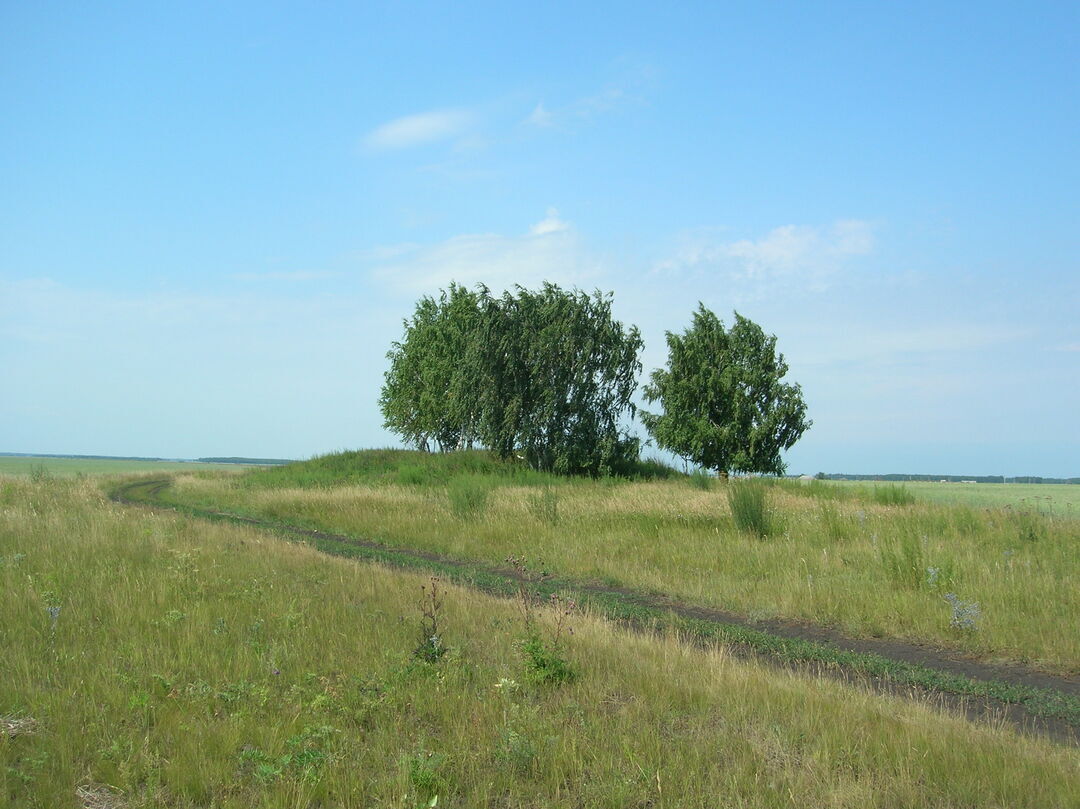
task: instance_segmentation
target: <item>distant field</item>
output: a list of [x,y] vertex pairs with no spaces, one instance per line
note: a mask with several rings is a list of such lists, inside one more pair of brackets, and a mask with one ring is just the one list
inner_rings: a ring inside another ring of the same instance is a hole
[[967,504],[978,507],[1003,507],[1024,508],[1047,514],[1080,517],[1080,485],[1070,484],[1019,484],[908,482],[899,483],[867,481],[826,481],[829,485],[870,490],[874,487],[901,486],[908,490],[916,499],[927,502]]
[[30,476],[35,470],[44,470],[52,476],[65,477],[81,474],[88,475],[116,475],[149,472],[177,472],[207,469],[229,469],[246,468],[239,464],[221,464],[144,460],[42,457],[8,456],[0,456],[0,475]]

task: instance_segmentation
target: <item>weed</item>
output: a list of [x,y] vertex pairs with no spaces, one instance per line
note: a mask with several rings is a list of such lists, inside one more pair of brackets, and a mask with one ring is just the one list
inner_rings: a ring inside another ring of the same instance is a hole
[[951,606],[952,614],[950,621],[950,626],[955,629],[963,631],[977,631],[977,623],[981,616],[981,611],[977,602],[963,602],[952,592],[945,594],[943,598]]
[[576,677],[576,673],[562,655],[557,644],[549,643],[537,632],[533,631],[518,644],[524,658],[526,679],[540,685],[558,685],[573,681]]
[[496,759],[510,767],[514,772],[520,775],[529,773],[533,768],[537,758],[537,751],[530,739],[512,728],[504,728],[501,734],[499,747],[496,753]]
[[422,596],[419,605],[421,615],[419,636],[419,641],[413,652],[415,658],[428,663],[436,663],[445,655],[448,649],[443,640],[439,624],[439,618],[442,607],[442,598],[438,588],[440,579],[436,576],[430,576],[429,585],[421,585]]
[[550,577],[546,570],[536,574],[529,570],[525,556],[512,556],[506,559],[518,575],[517,601],[524,621],[525,635],[518,645],[524,660],[526,679],[538,684],[557,685],[572,681],[577,675],[563,656],[561,646],[565,636],[573,633],[568,620],[576,609],[576,601],[552,593],[547,599],[555,618],[555,625],[549,632],[550,637],[546,639],[537,625],[535,614],[540,605],[539,595],[529,585]]
[[757,481],[741,481],[728,484],[728,498],[735,525],[738,530],[755,535],[763,539],[767,537],[770,529],[765,486]]
[[426,751],[421,751],[407,759],[407,774],[410,787],[419,799],[428,806],[435,806],[440,788],[443,784],[443,779],[438,770],[445,764],[446,758],[444,754]]
[[939,562],[935,567],[934,565],[926,567],[926,576],[924,584],[928,590],[940,592],[944,590],[947,591],[954,587],[956,583],[956,576],[953,563],[950,559]]

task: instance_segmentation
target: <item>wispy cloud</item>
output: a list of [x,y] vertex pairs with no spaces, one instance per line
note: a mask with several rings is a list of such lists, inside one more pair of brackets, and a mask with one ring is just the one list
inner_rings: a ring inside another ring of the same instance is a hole
[[446,109],[425,112],[398,118],[381,125],[369,133],[363,141],[368,148],[376,150],[393,150],[411,147],[451,138],[461,134],[469,127],[473,117],[467,112],[459,109]]
[[537,236],[564,231],[569,229],[569,224],[559,218],[558,210],[554,208],[549,208],[544,219],[530,227],[530,233]]
[[589,93],[565,104],[550,108],[542,99],[523,120],[523,124],[540,128],[569,127],[576,123],[583,123],[632,105],[641,105],[647,103],[655,83],[655,71],[651,65],[637,65],[620,72],[620,76],[597,91]]
[[721,241],[710,231],[684,235],[682,246],[671,256],[654,264],[654,271],[670,273],[684,273],[690,271],[712,271],[724,274],[735,280],[764,283],[781,278],[786,281],[800,279],[813,289],[824,289],[828,284],[829,277],[853,257],[867,255],[874,250],[874,225],[863,220],[840,220],[827,227],[800,225],[786,225],[775,228],[761,238]]
[[544,128],[552,126],[554,119],[552,114],[545,106],[543,102],[539,102],[535,107],[527,118],[525,119],[525,123],[534,126]]
[[262,273],[251,272],[235,273],[230,276],[233,280],[244,281],[278,281],[301,282],[320,280],[339,277],[342,273],[331,271],[273,271]]
[[482,282],[499,291],[513,285],[534,286],[546,281],[570,285],[586,285],[603,274],[603,262],[588,252],[573,227],[560,218],[557,210],[549,209],[544,219],[532,225],[526,233],[514,236],[491,233],[459,235],[439,243],[410,249],[397,255],[395,261],[379,263],[370,271],[373,278],[393,288],[412,293],[432,293],[454,281],[469,286]]

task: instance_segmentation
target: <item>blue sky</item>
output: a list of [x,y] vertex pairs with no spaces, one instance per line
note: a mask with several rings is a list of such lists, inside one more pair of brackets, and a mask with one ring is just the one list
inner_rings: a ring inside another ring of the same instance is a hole
[[768,3],[703,4],[307,3],[0,4],[0,451],[192,457],[210,455],[302,457],[343,448],[392,445],[376,407],[388,348],[418,297],[456,282],[533,286],[543,281],[614,291],[616,316],[642,328],[645,372],[666,362],[665,330],[682,331],[699,299],[729,322],[735,309],[776,334],[816,424],[788,454],[789,471],[1080,475],[1080,160],[1080,8],[1074,3]]

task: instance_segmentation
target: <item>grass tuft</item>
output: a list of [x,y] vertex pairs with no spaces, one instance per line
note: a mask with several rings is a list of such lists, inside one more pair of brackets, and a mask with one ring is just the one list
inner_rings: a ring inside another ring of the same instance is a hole
[[752,534],[763,540],[770,534],[770,517],[767,504],[766,486],[756,480],[729,481],[727,494],[735,526],[739,531]]

